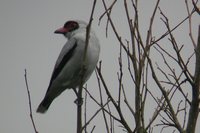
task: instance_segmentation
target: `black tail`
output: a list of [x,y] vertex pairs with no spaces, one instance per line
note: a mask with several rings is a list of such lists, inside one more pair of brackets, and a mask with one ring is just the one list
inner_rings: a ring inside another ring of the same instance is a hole
[[50,98],[45,97],[40,104],[37,109],[37,112],[40,113],[45,113],[48,109],[53,100],[49,99]]

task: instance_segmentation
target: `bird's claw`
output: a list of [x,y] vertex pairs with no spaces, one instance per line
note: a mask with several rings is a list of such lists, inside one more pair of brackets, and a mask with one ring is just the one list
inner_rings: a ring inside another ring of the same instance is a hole
[[83,103],[83,98],[78,98],[73,102],[79,106],[81,106]]

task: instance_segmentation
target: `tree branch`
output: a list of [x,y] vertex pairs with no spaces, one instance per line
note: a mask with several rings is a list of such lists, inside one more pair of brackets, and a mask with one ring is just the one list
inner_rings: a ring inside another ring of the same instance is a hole
[[83,58],[83,63],[81,69],[81,75],[80,73],[81,79],[81,83],[78,90],[77,97],[77,133],[81,133],[82,131],[82,101],[83,103],[82,98],[83,82],[83,76],[84,78],[86,67],[85,69],[86,63],[86,59],[88,44],[89,46],[90,31],[93,18],[94,11],[96,3],[96,0],[94,0],[91,14],[90,18],[89,23],[86,28],[86,37],[85,46]]
[[192,99],[190,108],[189,113],[188,124],[186,130],[186,131],[191,133],[195,133],[195,131],[197,120],[199,114],[199,110],[200,96],[199,98],[200,94],[200,26],[199,24],[198,38],[197,42],[197,46],[195,50],[196,54],[195,52],[196,58],[195,72],[194,79],[194,83],[192,89]]
[[28,84],[27,77],[27,72],[25,68],[24,72],[25,71],[24,77],[25,79],[26,87],[28,96],[29,106],[30,116],[31,120],[35,133],[38,133],[38,131],[37,131],[33,117],[32,109],[31,98]]

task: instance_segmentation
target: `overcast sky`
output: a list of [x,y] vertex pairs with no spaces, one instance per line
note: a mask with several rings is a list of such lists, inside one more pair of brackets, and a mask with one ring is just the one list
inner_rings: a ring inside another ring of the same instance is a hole
[[[0,133],[10,133],[14,132],[19,133],[34,133],[29,116],[29,109],[26,89],[24,79],[24,69],[26,68],[31,95],[33,112],[37,128],[40,133],[60,133],[67,132],[72,133],[76,131],[76,105],[74,104],[75,96],[73,92],[69,90],[64,92],[61,96],[54,101],[47,113],[43,115],[35,113],[36,108],[44,96],[46,91],[55,62],[60,51],[66,40],[63,36],[53,34],[56,29],[62,26],[67,20],[76,19],[87,21],[89,20],[92,4],[92,0],[20,0],[1,0],[0,5],[0,59],[1,63],[0,76]],[[113,75],[117,75],[115,70],[119,67],[113,66],[112,62],[116,63],[116,58],[118,55],[116,41],[114,42],[112,37],[106,39],[105,34],[105,20],[101,27],[98,27],[98,19],[103,12],[103,8],[101,3],[98,0],[94,20],[92,27],[96,32],[101,44],[101,51],[100,58],[103,62],[105,69],[105,73],[106,79],[111,79]],[[163,9],[169,15],[173,26],[186,16],[186,12],[184,2],[181,0],[177,0],[172,3],[173,0],[164,0],[161,3],[161,7],[167,7]],[[140,12],[143,16],[141,16],[141,25],[145,25],[141,29],[149,25],[149,20],[148,13],[152,11],[153,0],[149,0],[148,1],[142,0],[140,9],[145,9]],[[126,32],[123,27],[124,26],[123,13],[119,13],[115,18],[119,23],[121,32],[126,36]],[[94,73],[88,82],[87,81],[88,88],[96,88],[96,78]],[[193,33],[197,34],[197,26],[199,23],[199,18],[196,16],[193,21]],[[97,121],[96,126],[97,124],[96,132],[102,132],[101,128],[105,125]],[[156,25],[158,32],[154,35],[158,35],[161,30],[161,25]],[[111,80],[110,85],[114,87],[117,81]],[[182,38],[181,43],[189,41],[180,36],[176,37]],[[120,5],[115,7],[116,12],[121,9]],[[98,90],[92,90],[91,93],[98,93]],[[93,103],[91,102],[91,106],[98,107]],[[196,130],[200,131],[200,127],[198,125]],[[191,46],[188,46],[189,50],[193,50]],[[187,24],[182,28],[187,29]],[[95,119],[97,120],[102,116],[101,115]],[[95,111],[91,111],[91,115]],[[117,131],[120,133],[121,130]]]

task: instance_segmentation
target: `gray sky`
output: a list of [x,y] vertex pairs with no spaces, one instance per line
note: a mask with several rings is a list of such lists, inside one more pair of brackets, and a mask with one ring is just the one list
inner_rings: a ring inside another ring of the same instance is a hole
[[[0,132],[4,133],[21,132],[34,132],[32,126],[29,116],[29,109],[26,89],[24,79],[24,70],[26,67],[28,74],[28,80],[31,94],[33,113],[38,131],[42,133],[68,132],[72,133],[76,131],[76,105],[74,104],[75,96],[73,91],[67,90],[53,102],[47,113],[43,115],[35,113],[36,108],[44,96],[47,88],[54,64],[60,51],[66,40],[63,36],[56,35],[52,32],[64,24],[66,20],[77,19],[88,21],[90,16],[92,1],[88,0],[81,1],[79,0],[50,0],[46,1],[42,0],[1,0],[0,5],[0,59],[1,63],[0,76],[0,104],[1,108],[0,119]],[[92,26],[100,40],[101,44],[101,53],[100,57],[103,61],[104,66],[105,78],[109,80],[112,76],[116,74],[118,67],[111,67],[113,63],[117,63],[118,49],[116,40],[112,36],[112,32],[110,32],[110,38],[106,39],[105,34],[105,19],[102,26],[98,27],[97,23],[98,18],[103,12],[102,4],[99,1],[97,4],[94,21]],[[184,2],[177,0],[172,3],[173,0],[165,0],[161,3],[161,7],[167,7],[162,9],[168,14],[174,26],[176,24],[186,16],[186,12]],[[145,12],[138,12],[145,16],[141,16],[141,29],[146,28],[145,25],[149,24],[148,16],[151,12],[153,3],[149,0],[147,4],[146,0],[142,0],[140,8]],[[123,17],[123,13],[115,17],[121,32],[124,37],[126,36],[126,32]],[[87,84],[93,94],[99,93],[95,90],[96,84],[96,78],[94,73]],[[97,121],[101,116],[100,114],[95,120],[96,127],[95,131],[99,133],[104,125],[103,123]],[[199,24],[199,18],[196,16],[193,21],[193,33],[197,34],[197,24]],[[163,33],[161,24],[159,19],[154,23],[158,23],[155,27],[157,32],[155,34]],[[181,43],[185,43],[190,42],[190,40],[183,38],[181,30],[177,36]],[[91,106],[89,115],[92,115],[95,111],[93,108],[98,107],[90,100],[89,105]],[[111,80],[108,84],[114,88],[116,86],[117,80]],[[120,10],[121,6],[116,6],[115,11]],[[192,48],[189,44],[187,51],[192,51]],[[183,27],[183,31],[188,28],[186,23]],[[196,130],[200,131],[200,127],[198,125]]]

